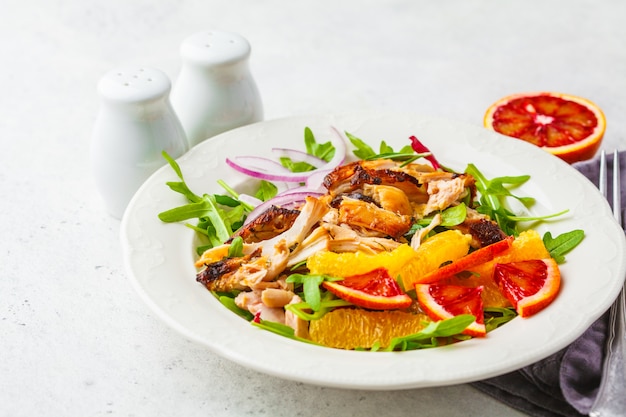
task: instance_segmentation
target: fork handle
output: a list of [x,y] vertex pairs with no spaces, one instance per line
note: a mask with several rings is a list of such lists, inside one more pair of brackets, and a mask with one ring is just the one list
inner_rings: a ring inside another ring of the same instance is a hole
[[626,415],[626,393],[624,390],[626,379],[626,329],[624,325],[626,318],[626,289],[623,287],[618,297],[611,307],[609,319],[609,329],[610,329],[602,381],[598,394],[591,411],[589,417],[616,417]]

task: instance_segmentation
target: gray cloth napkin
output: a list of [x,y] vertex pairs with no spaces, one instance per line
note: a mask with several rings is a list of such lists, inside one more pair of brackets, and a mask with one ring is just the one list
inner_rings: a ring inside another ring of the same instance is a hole
[[[567,347],[543,360],[508,374],[473,383],[474,387],[508,405],[531,416],[540,417],[579,417],[588,415],[598,392],[601,379],[608,322],[608,311],[599,319],[579,338]],[[599,175],[599,157],[589,161],[572,165],[597,186]],[[620,162],[622,167],[626,167],[626,152],[620,152]],[[612,190],[612,170],[608,170],[608,189]],[[622,184],[626,184],[626,168],[621,168]],[[626,187],[622,187],[621,192],[622,201],[626,201]],[[610,168],[613,157],[611,153],[607,157]],[[609,190],[609,201],[612,200]]]

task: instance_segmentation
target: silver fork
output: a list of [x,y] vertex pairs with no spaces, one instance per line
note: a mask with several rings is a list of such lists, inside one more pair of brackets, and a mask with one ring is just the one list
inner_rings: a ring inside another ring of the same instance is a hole
[[[589,416],[594,417],[614,417],[626,415],[626,291],[624,285],[619,296],[610,308],[609,317],[609,332],[602,380],[598,394]],[[623,228],[622,220],[619,153],[615,151],[613,155],[613,209],[614,217]],[[600,182],[599,187],[604,196],[607,197],[607,165],[605,152],[602,150],[600,164]]]

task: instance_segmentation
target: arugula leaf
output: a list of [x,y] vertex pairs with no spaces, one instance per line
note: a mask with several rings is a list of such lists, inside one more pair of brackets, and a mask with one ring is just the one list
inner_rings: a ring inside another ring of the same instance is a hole
[[453,337],[466,338],[460,333],[464,330],[475,320],[475,316],[467,314],[463,314],[448,319],[429,323],[424,329],[417,333],[410,335],[401,337],[393,338],[389,346],[384,350],[389,351],[402,350],[400,351],[435,347],[440,345],[438,338]]
[[478,212],[489,216],[492,220],[496,221],[501,229],[508,235],[518,236],[519,232],[517,225],[519,222],[544,220],[562,215],[568,212],[567,210],[543,216],[517,216],[506,207],[504,202],[507,197],[513,198],[519,201],[527,208],[533,205],[535,200],[529,197],[520,197],[513,194],[507,186],[518,186],[526,182],[530,177],[527,175],[518,176],[514,177],[508,176],[497,177],[489,180],[482,174],[474,164],[469,163],[465,171],[476,179],[476,187],[480,194],[479,201],[479,205],[476,209]]
[[429,153],[422,154],[414,152],[413,148],[409,145],[404,146],[397,152],[383,140],[380,144],[378,153],[361,139],[348,132],[344,132],[351,142],[356,148],[353,152],[354,155],[363,160],[390,159],[404,162],[401,166],[408,164],[420,158],[431,154]]
[[324,160],[324,161],[329,162],[333,157],[335,153],[335,149],[331,142],[321,143],[317,143],[317,142],[312,131],[309,127],[306,127],[304,133],[304,140],[307,151],[310,154]]
[[193,202],[197,202],[201,200],[201,197],[192,192],[188,187],[184,180],[180,167],[176,161],[164,151],[162,151],[162,155],[166,160],[181,180],[181,182],[167,182],[166,184],[174,191],[183,194],[189,201]]
[[309,306],[314,311],[318,311],[321,307],[321,297],[320,286],[323,281],[336,281],[344,279],[342,278],[332,277],[324,275],[296,274],[291,274],[285,281],[289,283],[293,283],[302,284],[303,291],[305,300]]
[[487,307],[484,310],[484,319],[487,333],[497,328],[510,321],[518,315],[515,310],[511,308]]
[[227,295],[221,295],[215,292],[212,292],[215,297],[220,301],[220,303],[233,312],[243,318],[249,321],[255,317],[249,311],[239,308],[234,301],[234,297]]
[[237,236],[232,240],[230,245],[228,249],[228,255],[226,255],[230,258],[242,257],[244,256],[243,251],[243,239],[241,236]]
[[254,196],[264,202],[269,200],[275,197],[278,191],[277,186],[270,182],[265,180],[261,180],[258,191],[256,192]]
[[279,160],[282,166],[288,169],[292,172],[306,172],[311,171],[316,169],[316,167],[306,162],[300,161],[294,162],[291,158],[287,157],[280,157]]
[[334,299],[332,293],[326,292],[322,297],[319,309],[312,313],[308,312],[313,310],[309,304],[305,302],[290,304],[286,305],[285,309],[290,311],[302,319],[308,321],[317,320],[323,317],[327,313],[333,309],[339,307],[343,307],[352,306],[353,304],[347,301],[340,299]]
[[565,261],[565,255],[582,242],[585,236],[584,230],[577,229],[562,234],[554,238],[552,236],[550,232],[546,232],[543,237],[543,242],[546,248],[550,253],[551,256],[559,265]]
[[289,326],[283,324],[260,319],[260,320],[250,322],[255,326],[260,328],[291,339],[311,344],[317,345],[318,344],[308,339],[302,338],[295,335],[294,329]]
[[344,132],[350,141],[357,149],[352,152],[357,157],[364,160],[376,155],[376,152],[368,145],[365,142],[353,135],[348,132]]

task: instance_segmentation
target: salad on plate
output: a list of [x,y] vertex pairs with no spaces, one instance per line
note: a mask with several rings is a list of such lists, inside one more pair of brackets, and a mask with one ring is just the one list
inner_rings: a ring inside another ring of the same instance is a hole
[[362,139],[333,128],[331,141],[319,144],[310,128],[304,128],[304,150],[281,148],[271,149],[276,158],[236,155],[225,160],[229,167],[253,179],[258,186],[254,195],[240,193],[219,179],[224,194],[197,194],[189,189],[178,163],[164,154],[181,181],[166,183],[171,189],[184,195],[189,203],[158,214],[162,222],[182,222],[197,231],[203,243],[197,247],[196,281],[216,296],[223,305],[253,325],[299,341],[350,350],[391,351],[412,350],[445,345],[473,337],[485,337],[491,331],[518,316],[526,318],[544,309],[558,296],[561,279],[559,268],[566,254],[585,238],[583,230],[573,230],[554,237],[548,231],[542,236],[529,226],[564,214],[567,210],[545,216],[532,216],[533,197],[515,195],[515,188],[529,180],[529,176],[506,176],[489,179],[471,162],[462,173],[446,167],[419,139],[412,135],[406,145],[397,151],[382,141],[377,152]]

